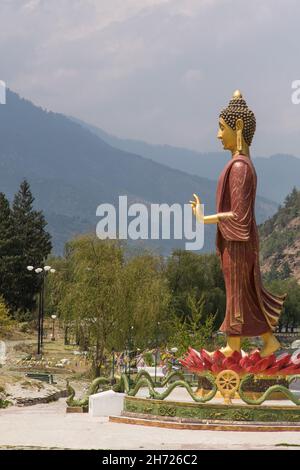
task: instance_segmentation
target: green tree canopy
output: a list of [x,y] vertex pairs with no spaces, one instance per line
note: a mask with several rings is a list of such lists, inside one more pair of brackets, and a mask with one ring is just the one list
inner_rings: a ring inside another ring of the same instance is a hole
[[21,184],[19,190],[14,198],[12,208],[12,217],[14,229],[14,235],[18,252],[18,262],[14,274],[16,280],[17,288],[14,297],[14,307],[21,312],[34,309],[35,303],[35,296],[40,287],[39,280],[35,274],[26,270],[27,265],[39,266],[43,266],[45,260],[51,251],[51,239],[50,235],[46,230],[46,222],[43,213],[33,208],[34,198],[31,192],[29,183],[25,179]]
[[197,302],[202,298],[204,302],[202,321],[205,321],[206,316],[211,314],[215,315],[214,328],[218,328],[224,317],[226,304],[224,281],[218,257],[213,254],[207,254],[201,255],[186,251],[180,250],[176,250],[168,260],[166,273],[172,297],[172,307],[176,314],[184,320],[189,314],[189,296],[193,296]]

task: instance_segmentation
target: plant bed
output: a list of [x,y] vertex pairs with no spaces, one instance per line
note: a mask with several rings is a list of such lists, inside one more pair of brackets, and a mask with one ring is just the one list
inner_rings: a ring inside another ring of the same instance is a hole
[[88,413],[89,407],[88,409],[88,405],[84,406],[67,406],[66,409],[66,413]]

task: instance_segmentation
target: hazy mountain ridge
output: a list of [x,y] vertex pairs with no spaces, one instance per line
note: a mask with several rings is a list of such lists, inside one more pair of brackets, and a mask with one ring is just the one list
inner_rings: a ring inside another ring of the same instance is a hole
[[[194,192],[201,195],[207,213],[215,211],[215,198],[216,182],[172,168],[134,154],[117,149],[105,142],[92,132],[62,115],[48,111],[36,106],[8,90],[6,105],[0,107],[0,189],[11,199],[22,179],[26,177],[31,185],[33,193],[36,198],[36,207],[43,210],[49,223],[49,229],[53,236],[53,242],[56,252],[61,252],[63,245],[72,235],[95,229],[97,221],[96,215],[96,207],[103,202],[117,203],[119,195],[128,195],[129,201],[142,200],[148,203],[187,203]],[[257,220],[262,221],[275,212],[277,206],[273,202],[257,198]],[[206,231],[205,250],[214,249],[214,227],[208,227]],[[156,247],[162,247],[166,253],[179,244],[166,241],[157,241]]]
[[[224,166],[230,157],[229,153],[223,151],[202,153],[189,149],[165,145],[154,145],[141,141],[130,139],[123,139],[112,135],[94,126],[75,119],[75,121],[92,131],[102,139],[111,145],[122,150],[127,151],[141,155],[152,160],[186,172],[214,180],[218,180],[217,179]],[[294,186],[300,188],[300,158],[286,154],[276,154],[267,158],[254,155],[253,159],[258,177],[258,183],[257,194],[280,204],[291,191]]]

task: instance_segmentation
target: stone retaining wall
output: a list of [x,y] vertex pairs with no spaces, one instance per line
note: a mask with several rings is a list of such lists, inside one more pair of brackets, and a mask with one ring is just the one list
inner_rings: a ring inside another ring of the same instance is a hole
[[51,393],[45,396],[39,397],[18,398],[18,397],[15,398],[16,406],[30,406],[38,404],[49,403],[53,401],[57,401],[60,397],[61,398],[69,396],[67,390],[60,390],[54,393]]

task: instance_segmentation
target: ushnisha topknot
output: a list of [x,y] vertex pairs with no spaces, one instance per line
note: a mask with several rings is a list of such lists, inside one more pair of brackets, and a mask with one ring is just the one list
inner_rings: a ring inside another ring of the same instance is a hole
[[242,118],[244,125],[242,133],[245,141],[250,147],[256,128],[256,121],[254,113],[249,109],[240,91],[236,90],[234,93],[232,98],[229,103],[228,107],[222,110],[219,117],[222,117],[228,126],[229,125],[235,131],[236,120]]

